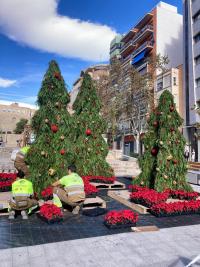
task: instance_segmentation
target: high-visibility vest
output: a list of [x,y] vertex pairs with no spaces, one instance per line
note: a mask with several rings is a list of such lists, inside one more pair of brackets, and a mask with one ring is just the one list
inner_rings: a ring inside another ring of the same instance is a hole
[[61,185],[63,185],[68,194],[68,196],[73,196],[81,194],[85,193],[84,192],[84,184],[82,179],[79,175],[75,173],[70,173],[72,174],[63,177],[59,180]]
[[57,195],[58,194],[53,194],[53,204],[60,208],[62,208],[62,203]]
[[15,196],[27,196],[27,197],[33,194],[33,187],[32,182],[27,180],[28,179],[20,179],[16,181],[12,184],[12,195]]
[[26,155],[28,152],[30,148],[30,146],[25,146],[20,149],[21,154]]

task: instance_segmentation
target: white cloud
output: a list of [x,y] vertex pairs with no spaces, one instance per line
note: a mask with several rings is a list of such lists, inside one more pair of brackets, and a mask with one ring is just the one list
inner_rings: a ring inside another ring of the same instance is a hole
[[0,87],[6,88],[11,86],[15,84],[17,81],[16,80],[12,80],[3,78],[0,77]]
[[109,46],[110,42],[116,33],[114,30],[107,26],[71,18],[66,16],[62,16],[57,13],[57,9],[59,0],[0,0],[0,31],[11,39],[34,48],[44,51],[58,54],[65,57],[71,57],[80,58],[85,60],[98,61],[106,61],[109,57]]

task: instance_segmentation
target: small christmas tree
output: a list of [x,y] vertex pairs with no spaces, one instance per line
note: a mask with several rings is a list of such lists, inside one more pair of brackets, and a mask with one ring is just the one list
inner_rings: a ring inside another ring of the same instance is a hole
[[146,135],[144,143],[145,145],[145,150],[144,154],[140,160],[141,174],[136,179],[134,183],[147,186],[161,192],[168,188],[176,190],[180,189],[188,191],[192,191],[192,189],[186,180],[187,167],[187,163],[184,157],[185,140],[179,129],[183,122],[176,109],[172,94],[167,89],[161,95],[157,109],[152,113],[150,122],[149,123],[149,130]]
[[75,165],[77,166],[78,172],[81,175],[103,176],[108,177],[113,176],[113,171],[105,159],[108,153],[108,147],[102,135],[106,130],[106,124],[100,115],[101,104],[99,100],[92,80],[89,74],[85,74],[83,78],[82,86],[74,103],[73,108],[75,110],[74,119],[74,123],[76,127],[74,131],[75,153],[76,154],[75,161]]
[[160,192],[167,188],[174,189],[180,189],[188,191],[192,191],[192,189],[186,180],[187,167],[187,163],[184,157],[185,139],[180,131],[179,127],[183,124],[183,120],[177,112],[172,94],[167,90],[162,93],[162,94],[159,100],[158,108],[159,124],[159,135],[158,133],[159,138],[158,142],[159,150],[157,157],[157,172],[156,172],[154,188]]
[[139,175],[134,181],[134,183],[141,185],[146,187],[153,188],[154,184],[156,164],[156,156],[158,152],[157,141],[158,134],[157,127],[158,122],[157,121],[157,116],[155,112],[152,112],[151,114],[147,116],[148,126],[149,126],[148,131],[145,135],[143,139],[144,146],[145,150],[145,152],[139,159],[139,166],[142,171]]
[[61,75],[58,65],[55,61],[51,61],[48,69],[43,79],[41,88],[38,95],[38,102],[39,110],[37,111],[32,119],[32,128],[36,138],[35,142],[31,147],[30,151],[27,156],[27,160],[30,167],[31,179],[37,192],[41,192],[42,189],[50,184],[54,180],[61,177],[66,174],[67,167],[73,160],[73,156],[72,147],[70,139],[71,118],[67,110],[67,105],[69,102],[69,95],[65,87],[65,83]]

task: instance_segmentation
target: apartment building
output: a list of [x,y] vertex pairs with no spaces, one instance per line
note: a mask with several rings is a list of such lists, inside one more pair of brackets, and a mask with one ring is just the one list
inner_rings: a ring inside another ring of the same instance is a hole
[[73,111],[72,110],[72,107],[75,100],[81,87],[84,73],[88,73],[94,81],[98,82],[100,80],[104,78],[102,77],[108,77],[109,75],[109,65],[107,64],[98,64],[100,65],[96,65],[88,67],[86,70],[81,71],[80,76],[74,83],[73,86],[72,90],[70,93],[70,99],[69,110]]
[[184,107],[183,90],[183,65],[181,65],[176,68],[172,68],[163,73],[162,73],[158,75],[157,76],[155,83],[155,96],[157,101],[164,90],[169,90],[172,94],[174,97],[174,101],[176,105],[176,108],[182,118],[184,118],[184,112],[183,105]]
[[0,101],[0,130],[2,133],[6,133],[10,134],[13,133],[13,132],[16,127],[16,123],[22,119],[22,118],[27,119],[30,123],[30,120],[34,114],[36,110],[36,107],[27,104],[19,103],[11,103],[8,101]]
[[[121,63],[120,74],[121,77],[120,82],[120,86],[121,90],[125,90],[129,88],[131,83],[130,72],[130,68],[135,68],[142,75],[149,71],[148,61],[149,57],[158,55],[167,56],[169,60],[169,64],[165,67],[169,69],[182,65],[183,57],[182,55],[183,43],[182,39],[183,33],[182,25],[183,27],[182,15],[178,14],[177,7],[168,4],[161,1],[149,12],[144,15],[138,23],[131,28],[126,34],[124,34],[120,40],[121,46],[119,58]],[[128,128],[130,124],[126,119],[123,126],[121,126],[126,134],[122,143],[125,145],[124,150],[129,154],[138,152],[138,146],[137,141]],[[141,99],[139,91],[135,97],[141,104],[141,115],[143,119],[148,108]],[[114,39],[111,43],[111,56],[110,61],[112,70],[112,54],[116,53],[112,44],[116,42]]]
[[183,30],[184,28],[183,41],[184,46],[183,48],[184,54],[183,58],[184,60],[183,64],[184,68],[184,95],[185,117],[185,125],[184,134],[186,138],[191,152],[194,148],[195,152],[196,160],[200,161],[200,139],[199,141],[200,131],[194,126],[200,123],[200,117],[197,113],[193,107],[195,106],[200,107],[200,0],[183,0]]

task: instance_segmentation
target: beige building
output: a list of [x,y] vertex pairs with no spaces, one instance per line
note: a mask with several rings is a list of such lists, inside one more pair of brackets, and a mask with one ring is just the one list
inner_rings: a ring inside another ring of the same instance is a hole
[[36,109],[35,107],[27,104],[19,103],[12,103],[5,101],[0,101],[0,132],[9,134],[13,133],[16,126],[16,124],[19,120],[23,118],[29,120],[31,119]]
[[83,74],[86,73],[90,74],[91,78],[95,81],[97,81],[106,76],[107,78],[109,75],[109,65],[107,64],[98,64],[100,65],[95,65],[87,68],[86,70],[82,71],[81,70],[80,77],[74,82],[73,87],[73,88],[70,94],[71,99],[69,107],[69,110],[72,109],[72,106],[77,96],[82,84]]
[[172,94],[174,96],[174,100],[176,104],[176,108],[182,118],[184,117],[183,104],[183,84],[182,80],[183,66],[181,65],[176,68],[172,68],[168,70],[163,74],[158,75],[155,84],[155,94],[157,101],[164,90],[169,90]]

